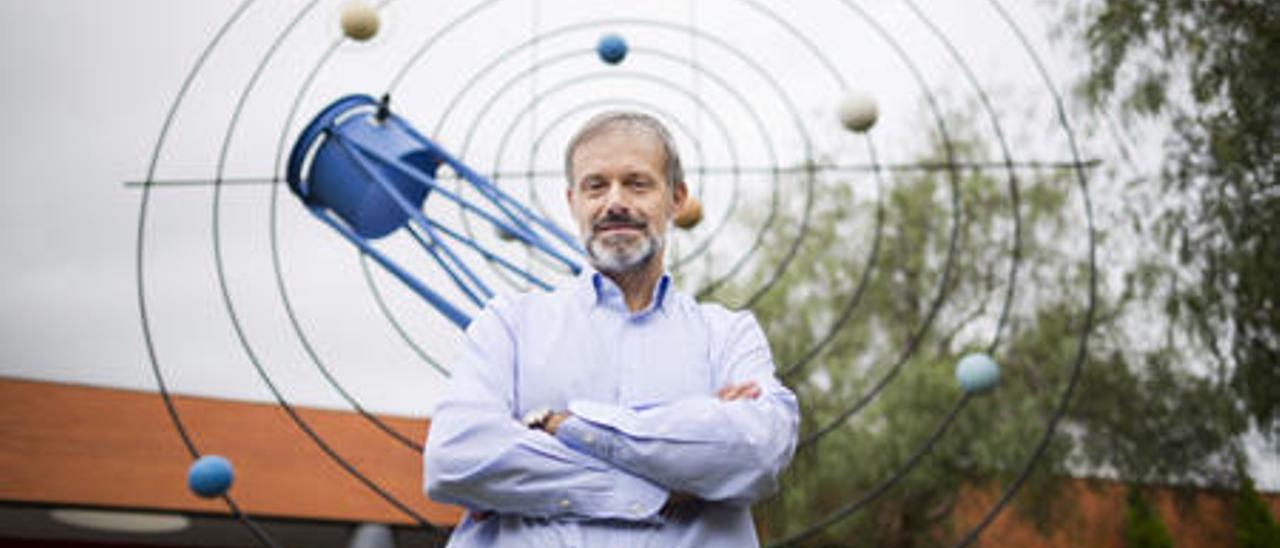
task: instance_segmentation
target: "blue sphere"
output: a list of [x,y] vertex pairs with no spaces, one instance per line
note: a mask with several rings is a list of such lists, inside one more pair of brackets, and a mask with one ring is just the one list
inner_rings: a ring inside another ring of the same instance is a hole
[[616,34],[608,34],[601,37],[596,47],[597,53],[601,60],[609,64],[616,65],[624,60],[628,52],[628,46],[625,40],[620,36]]
[[980,353],[965,355],[957,364],[955,372],[956,378],[963,390],[970,393],[982,392],[991,389],[999,381],[999,367],[990,356]]
[[199,458],[190,466],[188,474],[188,485],[191,490],[201,497],[210,498],[223,496],[234,480],[234,474],[232,466],[229,460],[219,455],[207,455]]

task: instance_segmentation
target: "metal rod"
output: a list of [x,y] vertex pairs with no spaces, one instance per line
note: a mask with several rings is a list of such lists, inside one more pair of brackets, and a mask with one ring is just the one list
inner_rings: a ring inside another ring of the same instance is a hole
[[[880,170],[891,172],[919,172],[955,170],[989,171],[1012,170],[1074,170],[1078,168],[1093,169],[1101,166],[1102,160],[1094,158],[1080,161],[1058,160],[1007,162],[974,161],[970,162],[927,162],[872,164],[862,163],[835,165],[780,167],[758,166],[724,166],[688,167],[687,172],[712,175],[741,174],[778,174],[803,173],[811,170],[817,173],[862,173]],[[177,178],[171,179],[144,181],[127,181],[123,183],[126,187],[139,187],[146,185],[161,187],[207,186],[215,183],[212,179],[190,179]],[[496,172],[490,174],[501,179],[563,177],[563,171],[557,169]],[[271,184],[279,180],[273,177],[222,178],[221,184],[249,186]]]

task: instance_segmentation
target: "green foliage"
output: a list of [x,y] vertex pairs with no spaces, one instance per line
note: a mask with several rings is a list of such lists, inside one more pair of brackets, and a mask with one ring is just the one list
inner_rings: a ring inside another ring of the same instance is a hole
[[[850,405],[885,383],[868,404],[813,445],[801,449],[784,479],[783,493],[758,509],[772,538],[784,538],[874,490],[902,469],[962,398],[953,370],[960,356],[990,349],[1001,366],[1001,383],[995,390],[969,399],[950,428],[909,473],[869,503],[809,541],[814,545],[929,546],[950,543],[975,524],[953,520],[953,508],[964,488],[1004,488],[1030,459],[1072,377],[1087,311],[1089,283],[1078,190],[1067,172],[1019,172],[1019,213],[1023,223],[1017,284],[1008,286],[1014,250],[1010,181],[998,172],[936,172],[898,173],[876,193],[875,180],[819,180],[807,234],[790,269],[752,307],[767,333],[784,379],[799,395],[802,407],[802,438],[833,424]],[[1220,394],[1209,381],[1179,369],[1167,346],[1141,353],[1130,347],[1121,318],[1137,301],[1138,274],[1125,291],[1098,295],[1092,334],[1072,401],[1029,481],[1014,500],[1014,510],[1048,530],[1062,522],[1071,505],[1055,496],[1055,482],[1065,474],[1110,470],[1131,478],[1199,480],[1229,470],[1239,424],[1223,431],[1222,418],[1237,417],[1217,403]],[[733,305],[769,279],[800,229],[802,213],[790,209],[766,233],[758,268],[748,282],[718,290],[716,296]],[[955,155],[966,158],[985,156],[964,118],[950,120]],[[855,307],[846,311],[850,297],[865,273],[868,281]],[[884,223],[877,255],[869,262],[878,219]],[[917,156],[920,162],[939,162],[940,145]],[[837,326],[821,352],[809,354]],[[953,230],[956,236],[953,261],[948,265]],[[1005,317],[1005,296],[1014,297]]]
[[1095,0],[1088,3],[1064,2],[1071,24],[1090,58],[1090,71],[1081,88],[1095,108],[1106,111],[1114,99],[1123,114],[1166,121],[1171,131],[1155,204],[1142,204],[1134,215],[1139,224],[1159,234],[1165,251],[1177,261],[1164,264],[1164,312],[1215,366],[1260,430],[1273,436],[1280,434],[1280,295],[1280,160],[1280,106],[1275,93],[1280,87],[1280,3],[1270,0],[1195,1],[1187,0]]
[[1170,534],[1160,517],[1158,512],[1138,487],[1133,486],[1129,489],[1126,501],[1125,530],[1124,534],[1125,546],[1129,548],[1172,548],[1174,544]]
[[1273,548],[1280,545],[1280,527],[1273,518],[1268,507],[1256,490],[1252,478],[1242,470],[1240,474],[1241,480],[1235,503],[1235,525],[1236,547],[1241,548]]
[[1172,548],[1174,544],[1171,536],[1156,510],[1138,487],[1130,486],[1126,500],[1126,506],[1124,539],[1126,548]]
[[[989,341],[992,329],[968,329],[978,317],[990,322],[998,315],[1011,255],[1004,182],[975,172],[957,180],[960,211],[954,211],[952,186],[941,173],[903,178],[884,190],[883,210],[849,184],[821,182],[808,236],[794,264],[754,308],[773,343],[776,361],[784,367],[803,357],[840,316],[867,263],[876,218],[883,219],[883,238],[869,281],[857,307],[822,352],[789,380],[802,397],[806,433],[829,424],[853,401],[886,376],[895,375],[890,385],[854,420],[799,454],[786,480],[786,495],[771,502],[765,510],[778,536],[791,533],[891,476],[921,445],[961,396],[952,374],[955,361],[965,352],[978,350]],[[887,495],[814,540],[820,545],[857,537],[871,544],[894,546],[939,544],[958,491],[969,482],[1007,479],[1028,456],[1054,398],[1061,393],[1063,369],[1075,346],[1058,343],[1078,332],[1078,327],[1054,334],[1030,328],[1018,336],[1041,339],[1042,344],[1026,343],[1055,365],[1010,358],[1012,379],[991,396],[973,400],[934,450]],[[775,265],[800,226],[798,213],[784,216],[768,235],[760,264]],[[1024,216],[1056,218],[1063,202],[1061,184],[1058,190],[1036,187],[1040,199],[1024,202]],[[947,287],[941,287],[954,213],[959,213],[958,246]],[[1069,291],[1058,312],[1079,322],[1082,307]],[[1067,447],[1055,442],[1045,471],[1057,470]],[[923,328],[932,304],[945,289],[946,299],[930,329]],[[917,350],[896,370],[892,366],[912,340]],[[763,268],[751,283],[737,289],[743,294],[770,274]],[[1030,232],[1032,238],[1052,238],[1052,231]],[[1031,244],[1023,255],[1038,255]]]
[[1096,357],[1086,370],[1083,385],[1089,387],[1088,396],[1075,401],[1073,415],[1083,424],[1089,424],[1089,435],[1079,437],[1077,446],[1084,460],[1092,466],[1116,470],[1123,479],[1145,483],[1184,483],[1196,485],[1219,485],[1231,483],[1237,438],[1245,429],[1243,417],[1227,402],[1222,401],[1220,390],[1210,382],[1179,368],[1178,355],[1166,349],[1138,356],[1117,349]]

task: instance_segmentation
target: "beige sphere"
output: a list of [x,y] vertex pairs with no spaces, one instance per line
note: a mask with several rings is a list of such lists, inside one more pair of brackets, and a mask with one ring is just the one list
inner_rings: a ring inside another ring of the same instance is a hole
[[679,228],[687,230],[691,229],[699,224],[702,219],[703,215],[702,207],[698,199],[692,196],[688,196],[677,212],[673,220],[674,225]]
[[838,112],[841,123],[846,129],[856,132],[864,132],[870,129],[876,123],[878,116],[878,107],[875,99],[865,93],[857,92],[851,92],[839,105]]
[[351,0],[343,5],[340,17],[341,26],[345,35],[349,38],[358,41],[366,41],[375,36],[379,28],[380,22],[377,11],[367,2],[359,0]]

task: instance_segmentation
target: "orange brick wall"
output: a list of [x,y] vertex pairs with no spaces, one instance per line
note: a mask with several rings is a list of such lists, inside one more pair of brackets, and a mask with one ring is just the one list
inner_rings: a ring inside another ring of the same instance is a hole
[[[1075,508],[1061,517],[1068,521],[1048,536],[1041,534],[1031,522],[1007,508],[983,534],[976,545],[984,547],[1111,548],[1124,548],[1123,533],[1128,485],[1111,481],[1066,479],[1059,494]],[[1234,542],[1234,518],[1232,508],[1234,493],[1218,491],[1181,491],[1171,488],[1153,488],[1149,495],[1179,548],[1219,548],[1232,546]],[[996,487],[982,489],[972,489],[962,495],[956,507],[956,529],[966,530],[978,521],[1001,493]],[[1263,494],[1275,518],[1280,522],[1280,494]]]
[[[186,488],[186,473],[191,461],[157,394],[36,382],[0,379],[0,502],[79,505],[221,513],[228,511],[220,501],[198,498]],[[178,396],[174,402],[201,452],[226,455],[236,468],[236,480],[229,493],[251,514],[274,517],[406,524],[415,522],[339,468],[277,406]],[[299,415],[336,451],[383,489],[434,524],[453,524],[460,516],[460,509],[433,503],[422,494],[421,454],[384,434],[355,413],[298,408]],[[409,439],[422,443],[429,425],[425,420],[383,416],[383,422]]]

